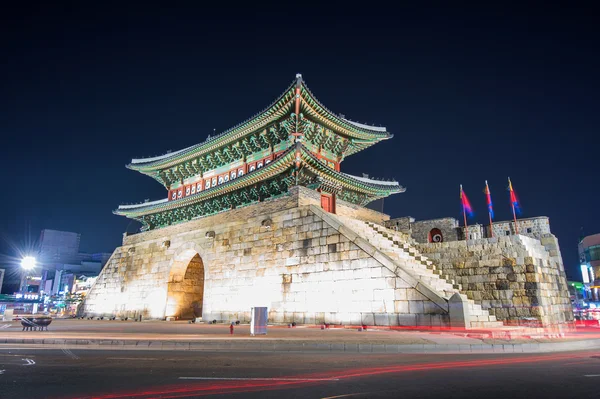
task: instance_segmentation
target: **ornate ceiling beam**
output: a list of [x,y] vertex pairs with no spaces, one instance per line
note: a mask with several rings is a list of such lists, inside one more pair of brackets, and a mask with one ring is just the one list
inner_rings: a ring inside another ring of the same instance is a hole
[[193,171],[195,175],[201,174],[202,170],[202,169],[199,164],[197,158],[190,163],[190,164]]
[[199,164],[203,171],[206,171],[210,169],[210,167],[208,161],[206,160],[206,156],[202,156],[197,159]]

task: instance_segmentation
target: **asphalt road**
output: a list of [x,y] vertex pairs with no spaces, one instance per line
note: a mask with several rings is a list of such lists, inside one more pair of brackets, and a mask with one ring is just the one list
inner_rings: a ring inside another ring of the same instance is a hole
[[0,398],[9,398],[188,398],[210,396],[229,398],[461,398],[565,398],[596,397],[600,384],[600,352],[581,352],[538,354],[457,355],[316,353],[225,353],[166,351],[123,351],[12,348],[0,347]]

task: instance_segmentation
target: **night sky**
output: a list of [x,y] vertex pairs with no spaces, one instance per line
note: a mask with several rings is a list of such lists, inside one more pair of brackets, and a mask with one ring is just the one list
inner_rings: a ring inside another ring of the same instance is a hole
[[471,222],[487,223],[483,181],[489,181],[498,221],[512,218],[506,182],[509,175],[522,204],[523,217],[549,216],[553,232],[558,236],[569,278],[578,279],[577,243],[582,230],[587,234],[600,233],[598,159],[600,64],[597,17],[592,9],[542,6],[486,9],[384,8],[366,3],[354,10],[346,3],[328,8],[301,2],[281,2],[274,6],[239,8],[229,1],[220,10],[202,4],[156,7],[129,2],[129,6],[93,9],[72,5],[32,5],[19,9],[4,8],[0,16],[1,79],[0,88],[0,174],[4,187],[0,201],[1,254],[16,256],[14,247],[37,239],[42,228],[81,232],[81,250],[89,252],[111,252],[120,244],[124,230],[135,231],[139,224],[111,213],[119,204],[164,198],[167,192],[155,180],[124,167],[132,158],[154,156],[193,145],[244,120],[270,104],[300,72],[317,98],[328,108],[358,122],[386,126],[395,137],[344,160],[342,171],[398,180],[408,191],[385,199],[385,212],[395,217],[410,215],[418,219],[452,216],[460,219],[459,183],[463,185],[477,214]]

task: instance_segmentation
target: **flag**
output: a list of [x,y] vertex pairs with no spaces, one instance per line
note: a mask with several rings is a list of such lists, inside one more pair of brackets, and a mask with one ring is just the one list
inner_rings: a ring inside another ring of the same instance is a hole
[[513,206],[516,213],[519,214],[521,213],[520,205],[515,192],[514,192],[510,178],[508,178],[509,185],[508,189],[510,193],[510,199],[512,206]]
[[462,204],[463,210],[463,211],[471,217],[473,216],[473,211],[469,201],[467,197],[462,188],[462,185],[460,185],[460,196]]
[[489,214],[492,219],[494,218],[493,206],[492,204],[491,195],[488,184],[487,179],[485,182],[485,188],[484,193],[486,194],[486,198],[488,210]]

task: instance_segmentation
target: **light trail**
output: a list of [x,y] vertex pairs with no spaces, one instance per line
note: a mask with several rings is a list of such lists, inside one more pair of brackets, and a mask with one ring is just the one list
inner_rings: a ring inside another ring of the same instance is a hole
[[216,380],[239,381],[337,381],[340,379],[330,378],[288,378],[266,377],[179,377],[180,380]]
[[[166,398],[175,398],[196,397],[223,394],[248,392],[280,389],[288,387],[313,384],[379,375],[419,371],[466,368],[491,367],[501,365],[509,365],[589,358],[592,354],[588,353],[574,356],[571,352],[566,354],[545,355],[513,357],[505,358],[441,362],[427,362],[415,364],[368,368],[359,368],[322,373],[316,373],[268,379],[272,377],[262,378],[237,380],[233,378],[222,378],[223,383],[215,384],[201,384],[186,386],[173,385],[140,392],[131,392],[78,396],[77,399],[118,399],[131,397],[148,399],[157,397]],[[217,379],[207,377],[207,381]],[[600,376],[591,374],[587,376]]]

